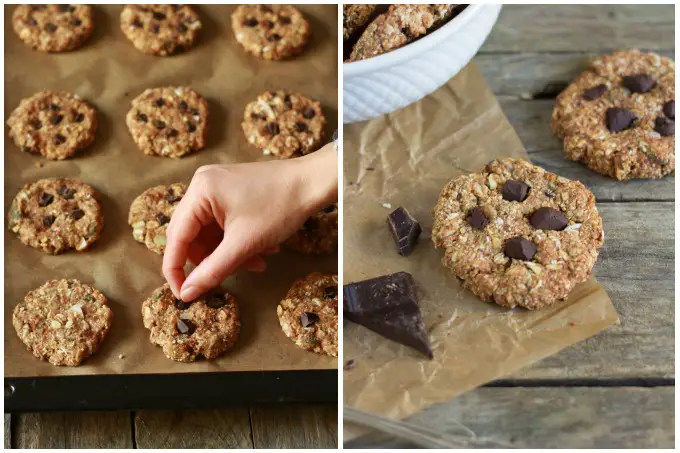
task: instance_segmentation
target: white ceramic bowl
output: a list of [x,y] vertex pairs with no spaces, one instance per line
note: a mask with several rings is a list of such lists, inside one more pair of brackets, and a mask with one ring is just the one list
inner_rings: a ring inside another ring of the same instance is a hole
[[370,119],[406,106],[426,96],[444,84],[459,72],[475,55],[486,39],[497,19],[501,8],[501,5],[477,4],[467,6],[459,15],[434,32],[414,42],[396,50],[364,60],[343,64],[343,123],[349,123]]

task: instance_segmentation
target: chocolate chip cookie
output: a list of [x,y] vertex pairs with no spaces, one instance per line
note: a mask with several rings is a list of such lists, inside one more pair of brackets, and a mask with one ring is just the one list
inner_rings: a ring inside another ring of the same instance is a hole
[[155,186],[146,190],[134,200],[130,207],[128,222],[133,229],[133,237],[139,242],[144,243],[149,250],[163,255],[167,241],[166,230],[175,208],[186,192],[187,186],[181,182],[176,184]]
[[310,36],[310,28],[307,21],[298,9],[290,5],[240,5],[232,14],[231,18],[233,31],[237,40],[247,52],[257,57],[269,60],[283,60],[301,53]]
[[338,286],[337,275],[330,275],[318,273],[311,273],[304,279],[296,281],[288,292],[285,299],[280,302],[277,308],[277,313],[281,327],[285,335],[295,342],[300,348],[322,354],[337,357],[338,329]]
[[77,95],[65,92],[44,91],[22,100],[19,105],[11,114],[7,122],[9,129],[9,136],[20,149],[26,152],[40,154],[51,160],[62,160],[71,157],[78,151],[88,146],[94,139],[98,123],[95,109]]
[[199,150],[205,147],[208,119],[208,104],[196,91],[188,87],[164,87],[146,90],[132,101],[132,107],[126,118],[126,122],[132,136],[138,147],[147,155],[179,158]]
[[247,140],[255,146],[263,150],[264,155],[273,155],[283,158],[288,158],[308,154],[318,149],[322,143],[326,121],[319,103],[299,94],[285,91],[268,91],[258,96],[256,101],[250,103],[246,106],[242,127]]
[[122,31],[138,50],[146,54],[161,56],[168,56],[184,52],[192,47],[196,41],[202,25],[198,15],[189,5],[128,5],[123,8],[120,18]]
[[337,251],[338,241],[338,211],[337,204],[332,204],[323,209],[308,219],[298,231],[285,242],[286,246],[295,251],[306,254],[329,254]]
[[580,183],[550,173],[523,160],[515,159],[492,160],[482,172],[463,176],[452,180],[445,186],[435,207],[432,237],[435,247],[444,249],[443,264],[461,281],[463,286],[482,299],[509,308],[517,306],[532,309],[544,307],[566,298],[575,285],[586,280],[590,275],[603,242],[602,220],[598,213],[593,194]]
[[668,58],[636,50],[627,50],[600,57],[591,62],[589,69],[583,73],[559,95],[552,116],[552,128],[555,134],[563,140],[564,150],[568,159],[580,162],[597,172],[621,180],[640,178],[660,178],[674,171],[675,146],[674,133],[674,62]]
[[77,49],[89,38],[93,30],[93,16],[91,7],[87,5],[20,5],[15,8],[12,17],[12,25],[15,32],[21,40],[34,49],[44,52],[62,52]]
[[93,188],[79,180],[64,178],[49,178],[27,184],[20,190],[11,204],[8,216],[9,229],[18,234],[19,238],[24,244],[51,254],[59,254],[72,249],[83,252],[98,239],[103,225],[103,217],[97,194]]
[[201,356],[210,359],[217,358],[234,345],[238,338],[241,325],[239,317],[239,310],[235,297],[225,292],[217,292],[200,298],[192,302],[184,302],[174,297],[167,283],[153,292],[152,296],[142,303],[142,313],[144,326],[150,330],[150,341],[154,344],[161,346],[165,355],[171,360],[183,362],[192,362]]
[[107,305],[107,299],[100,291],[75,279],[67,279],[49,281],[26,295],[23,301],[16,306],[13,315],[13,325],[20,339],[34,356],[57,366],[76,366],[96,352],[110,329],[113,316],[111,309]]

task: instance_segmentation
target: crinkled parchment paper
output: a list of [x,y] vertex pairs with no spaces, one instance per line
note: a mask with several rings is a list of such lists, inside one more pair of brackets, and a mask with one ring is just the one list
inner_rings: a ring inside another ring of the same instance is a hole
[[[506,157],[529,158],[521,142],[505,117],[483,77],[474,64],[470,64],[446,85],[417,103],[375,120],[344,126],[344,284],[399,271],[411,272],[417,285],[422,313],[429,331],[435,358],[431,361],[415,351],[385,339],[359,325],[344,321],[344,361],[354,360],[354,368],[344,371],[344,404],[369,412],[396,419],[401,419],[492,380],[509,374],[594,334],[617,321],[617,315],[606,292],[593,278],[575,288],[567,302],[537,311],[509,310],[485,303],[466,291],[440,262],[442,251],[434,249],[430,238],[432,225],[431,212],[445,183],[453,177],[480,170],[490,159]],[[411,257],[398,256],[385,217],[398,206],[405,206],[421,224],[423,232]],[[353,438],[365,431],[350,423],[344,423],[344,441]]]
[[[88,252],[51,256],[22,244],[5,226],[5,376],[14,377],[75,374],[164,373],[222,371],[336,369],[337,359],[304,351],[283,335],[275,309],[294,280],[314,271],[337,272],[337,257],[307,257],[287,252],[268,258],[269,270],[263,274],[238,273],[222,286],[236,295],[241,307],[243,329],[235,348],[218,360],[186,364],[169,361],[158,347],[151,344],[141,318],[141,302],[165,281],[161,273],[162,258],[134,240],[127,219],[129,205],[136,196],[150,186],[181,181],[188,182],[198,166],[213,163],[233,163],[270,159],[245,141],[240,125],[245,105],[264,90],[283,88],[307,95],[322,102],[328,121],[328,140],[337,124],[337,6],[300,6],[311,22],[313,39],[301,57],[285,62],[265,62],[247,55],[233,37],[229,18],[234,6],[197,6],[204,28],[198,46],[182,55],[164,58],[145,55],[136,50],[119,29],[120,5],[95,6],[95,33],[83,49],[67,54],[45,54],[30,50],[14,34],[10,23],[13,7],[5,7],[5,119],[22,99],[39,90],[67,90],[78,94],[97,107],[101,127],[92,146],[72,160],[54,162],[21,152],[5,135],[5,215],[13,197],[25,183],[52,176],[80,178],[100,191],[105,221],[101,237]],[[109,299],[114,314],[113,327],[98,353],[78,367],[55,367],[32,356],[20,342],[11,323],[13,308],[30,291],[49,279],[76,278],[101,290]],[[134,144],[124,122],[131,100],[146,88],[168,85],[191,85],[209,101],[210,117],[208,145],[204,150],[180,160],[146,156]]]

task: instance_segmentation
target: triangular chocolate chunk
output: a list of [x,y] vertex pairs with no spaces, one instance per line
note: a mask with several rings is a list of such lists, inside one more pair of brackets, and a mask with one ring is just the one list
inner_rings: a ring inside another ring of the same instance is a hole
[[414,348],[432,359],[433,353],[427,332],[423,322],[418,304],[414,283],[411,275],[405,272],[400,272],[393,274],[350,284],[344,286],[344,314],[346,318],[398,343]]

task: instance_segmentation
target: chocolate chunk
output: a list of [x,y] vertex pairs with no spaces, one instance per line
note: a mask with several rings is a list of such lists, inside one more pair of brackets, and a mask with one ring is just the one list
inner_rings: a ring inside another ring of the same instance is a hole
[[71,21],[71,24],[76,27],[81,25],[82,23],[82,21],[81,20],[77,18],[73,18]]
[[64,185],[63,185],[59,187],[57,191],[58,195],[64,199],[72,199],[76,193],[76,189],[70,188]]
[[31,121],[32,128],[38,129],[42,128],[42,122],[38,119]]
[[674,120],[659,116],[655,120],[655,125],[654,130],[662,136],[674,136]]
[[207,298],[206,304],[209,308],[218,309],[226,305],[227,303],[227,299],[228,295],[222,295],[214,293]]
[[343,292],[344,296],[343,313],[348,320],[364,326],[388,339],[415,349],[432,359],[433,354],[427,331],[423,322],[417,299],[414,283],[411,275],[404,272],[397,273],[346,285]]
[[387,223],[396,246],[398,254],[405,256],[410,255],[421,233],[421,228],[419,224],[411,214],[404,207],[399,207],[387,216]]
[[52,117],[51,122],[52,125],[56,125],[60,124],[63,119],[63,115],[56,115]]
[[164,129],[166,126],[165,122],[164,122],[160,120],[154,120],[153,123],[154,127],[155,127],[160,130]]
[[83,121],[85,117],[84,118],[84,114],[77,112],[75,112],[73,117],[73,121],[79,123]]
[[77,221],[78,220],[82,218],[85,214],[84,211],[76,207],[70,213],[72,218]]
[[53,111],[58,111],[62,108],[58,105],[53,103],[49,105],[49,109]]
[[667,118],[674,119],[674,116],[675,104],[674,100],[672,100],[667,102],[663,105],[663,111]]
[[306,124],[302,122],[296,122],[295,125],[296,131],[302,133],[300,132],[304,132],[308,131],[308,128]]
[[176,326],[178,331],[182,334],[192,335],[195,331],[196,327],[191,321],[182,319],[178,319]]
[[196,126],[194,123],[190,122],[186,123],[187,132],[195,132],[196,130]]
[[626,88],[632,92],[637,93],[644,93],[649,91],[656,85],[656,81],[648,74],[635,74],[637,75],[625,76],[622,79],[622,85]]
[[55,197],[51,194],[47,192],[42,192],[39,198],[39,206],[41,207],[45,207],[49,205],[53,202],[54,198]]
[[42,221],[44,227],[49,228],[54,223],[56,219],[54,215],[45,215],[47,216],[43,216]]
[[165,224],[169,223],[170,219],[171,218],[163,214],[158,214],[156,217],[157,222],[161,225],[165,225]]
[[531,187],[524,182],[517,180],[507,180],[503,186],[502,191],[502,198],[507,201],[514,201],[521,202],[525,201],[528,196]]
[[319,316],[314,313],[308,312],[303,312],[300,316],[300,322],[303,327],[307,327],[311,326],[320,320]]
[[200,114],[199,111],[195,108],[191,108],[189,111],[192,115],[197,116],[201,115]]
[[192,302],[187,302],[183,301],[180,299],[175,299],[175,303],[174,304],[176,308],[180,310],[184,310],[188,308],[192,305]]
[[343,370],[347,371],[353,369],[355,366],[355,361],[352,359],[348,360],[347,360],[343,367]]
[[166,15],[163,13],[154,11],[152,14],[153,18],[156,20],[161,21],[166,19]]
[[469,211],[466,221],[475,229],[482,230],[488,225],[489,221],[488,217],[484,213],[481,208],[476,207]]
[[281,38],[282,37],[278,34],[275,33],[271,35],[267,38],[269,42],[279,41]]
[[265,127],[265,130],[271,135],[278,135],[280,132],[279,127],[277,123],[267,123]]
[[562,212],[548,207],[542,207],[537,210],[530,216],[529,221],[534,228],[542,230],[562,231],[568,225],[568,221]]
[[33,26],[37,25],[37,24],[36,20],[32,18],[28,18],[27,20],[27,24]]
[[178,107],[180,110],[184,111],[188,109],[188,104],[184,101],[183,100],[179,102]]
[[157,34],[159,33],[160,29],[159,25],[157,24],[153,24],[152,23],[151,28],[152,33]]
[[139,112],[136,116],[136,120],[144,123],[148,122],[148,118],[146,114]]
[[185,33],[189,30],[188,29],[185,24],[181,23],[178,26],[178,31],[181,33]]
[[255,27],[257,24],[258,26],[258,21],[256,19],[252,18],[247,18],[241,23],[245,26],[250,27]]
[[168,137],[173,138],[177,137],[179,134],[179,133],[176,129],[172,129],[172,127],[168,132]]
[[280,16],[279,18],[279,22],[286,25],[289,24],[293,23],[292,22],[291,18],[287,16]]
[[583,98],[590,101],[595,100],[601,97],[607,90],[607,85],[601,84],[591,88],[587,90],[583,93]]
[[132,22],[132,26],[133,26],[137,28],[141,28],[143,27],[143,23],[138,19],[140,18],[135,17]]
[[284,98],[284,104],[288,109],[292,109],[293,106],[292,103],[291,99],[289,95],[285,95]]
[[180,195],[175,194],[173,189],[171,188],[170,187],[166,196],[166,200],[170,203],[174,203],[180,200],[181,200],[182,196]]
[[314,108],[311,107],[307,107],[302,113],[303,117],[306,119],[311,119],[315,117],[316,112],[315,112]]
[[333,299],[337,298],[338,292],[338,290],[337,286],[329,286],[325,288],[324,289],[324,298],[327,299]]
[[58,27],[55,24],[51,23],[47,23],[45,26],[45,30],[52,33],[56,31]]
[[629,110],[622,108],[614,107],[616,108],[609,108],[606,113],[607,127],[611,132],[619,132],[633,127],[637,117]]
[[269,29],[273,28],[274,24],[270,21],[268,20],[264,20],[260,22],[261,26],[267,29]]
[[164,105],[164,100],[161,98],[157,98],[153,103],[154,106],[157,107],[163,107]]
[[55,144],[58,145],[62,144],[66,142],[66,137],[61,134],[56,134],[55,137]]
[[526,261],[530,261],[537,252],[536,246],[530,241],[520,236],[516,236],[508,240],[505,245],[504,250],[505,255],[511,258]]

